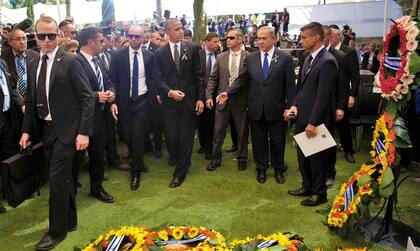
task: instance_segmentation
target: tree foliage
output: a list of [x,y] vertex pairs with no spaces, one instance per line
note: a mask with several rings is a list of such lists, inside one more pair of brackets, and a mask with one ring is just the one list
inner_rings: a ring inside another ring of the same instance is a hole
[[207,18],[204,12],[204,10],[203,6],[204,0],[194,0],[193,7],[194,14],[194,18],[193,35],[194,33],[193,41],[196,43],[201,44],[201,41],[204,37],[206,32],[206,28]]

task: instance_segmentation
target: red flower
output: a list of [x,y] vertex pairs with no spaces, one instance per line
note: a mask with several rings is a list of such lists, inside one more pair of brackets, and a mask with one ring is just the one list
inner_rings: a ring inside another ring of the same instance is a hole
[[167,230],[167,234],[170,236],[172,236],[172,230],[174,230],[170,228],[168,229]]
[[151,246],[155,245],[155,244],[153,240],[149,238],[147,238],[145,239],[145,243],[147,246]]
[[185,234],[188,234],[190,230],[188,227],[185,227],[183,230]]
[[108,247],[109,243],[107,240],[104,240],[102,243],[102,247],[105,249]]

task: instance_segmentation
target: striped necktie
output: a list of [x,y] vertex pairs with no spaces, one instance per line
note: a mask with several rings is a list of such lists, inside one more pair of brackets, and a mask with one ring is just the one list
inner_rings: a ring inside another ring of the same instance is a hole
[[17,72],[18,76],[17,89],[20,95],[25,98],[26,94],[27,83],[26,74],[26,69],[24,62],[25,56],[23,55],[17,55]]
[[98,62],[98,58],[96,57],[95,56],[92,60],[94,64],[95,68],[95,74],[98,86],[100,90],[100,91],[104,91],[104,87],[101,74]]

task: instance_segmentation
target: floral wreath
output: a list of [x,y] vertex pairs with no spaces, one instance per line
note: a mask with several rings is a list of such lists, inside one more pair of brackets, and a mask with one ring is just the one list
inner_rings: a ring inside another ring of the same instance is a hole
[[[403,16],[391,24],[390,30],[387,34],[383,46],[383,51],[379,57],[380,65],[379,70],[375,78],[375,86],[380,88],[381,96],[387,100],[391,99],[395,101],[401,100],[406,95],[410,92],[410,85],[414,82],[415,76],[415,72],[410,72],[409,65],[410,67],[410,61],[412,61],[413,53],[417,56],[415,52],[418,46],[418,42],[416,39],[419,34],[419,30],[416,22],[412,20],[409,16]],[[396,55],[390,56],[389,53],[390,42],[397,37],[398,35],[400,40],[399,49]]]
[[361,202],[364,196],[371,196],[374,192],[371,186],[373,182],[379,183],[379,195],[386,198],[390,196],[394,191],[393,174],[390,167],[395,161],[395,148],[392,142],[395,138],[395,132],[393,128],[393,118],[386,111],[376,122],[373,138],[371,145],[373,149],[370,153],[373,158],[373,164],[363,164],[359,170],[353,174],[347,182],[342,185],[339,193],[335,199],[328,215],[327,222],[330,227],[335,228],[344,228],[350,216],[358,213],[358,206]]
[[272,248],[278,250],[275,248],[280,248],[279,250],[297,251],[300,250],[309,250],[305,245],[302,238],[297,235],[295,235],[288,233],[276,233],[265,237],[261,235],[254,237],[248,237],[242,240],[234,240],[229,244],[229,248],[226,250],[262,250],[268,248]]

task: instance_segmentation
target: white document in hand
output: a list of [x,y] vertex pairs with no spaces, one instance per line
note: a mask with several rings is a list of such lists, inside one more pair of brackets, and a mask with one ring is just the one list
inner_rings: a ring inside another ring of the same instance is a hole
[[334,139],[324,124],[322,124],[316,127],[316,131],[317,135],[313,138],[308,138],[305,131],[294,136],[294,139],[301,149],[305,157],[308,157],[312,155],[334,146],[336,146],[336,143]]

